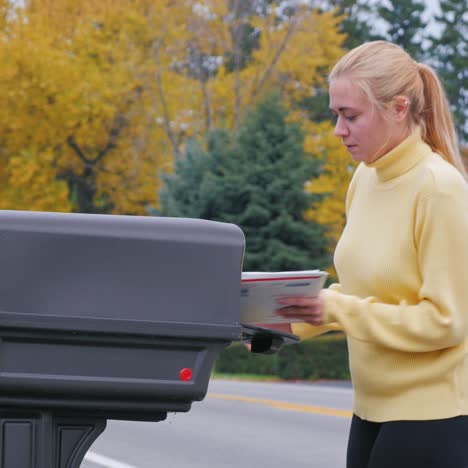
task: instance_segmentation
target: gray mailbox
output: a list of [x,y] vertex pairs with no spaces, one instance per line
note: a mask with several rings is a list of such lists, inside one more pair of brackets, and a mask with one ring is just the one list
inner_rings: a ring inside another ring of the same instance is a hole
[[210,375],[215,358],[222,349],[233,341],[252,341],[254,350],[273,352],[286,342],[295,342],[295,337],[239,324],[239,297],[244,241],[243,232],[234,225],[200,220],[125,216],[0,211],[0,468],[78,468],[88,448],[104,429],[107,419],[149,420],[158,421],[165,419],[167,412],[189,411],[192,401],[202,400],[206,394]]

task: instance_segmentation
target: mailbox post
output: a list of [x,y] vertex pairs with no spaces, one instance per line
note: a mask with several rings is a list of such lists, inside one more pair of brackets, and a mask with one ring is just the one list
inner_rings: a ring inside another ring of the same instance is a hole
[[244,244],[243,232],[235,225],[200,220],[148,217],[0,211],[0,468],[78,468],[89,447],[105,428],[107,419],[163,421],[168,412],[187,412],[193,401],[200,401],[205,397],[214,360],[220,351],[233,341],[250,341],[259,352],[274,352],[285,342],[293,342],[295,337],[239,324],[239,294]]

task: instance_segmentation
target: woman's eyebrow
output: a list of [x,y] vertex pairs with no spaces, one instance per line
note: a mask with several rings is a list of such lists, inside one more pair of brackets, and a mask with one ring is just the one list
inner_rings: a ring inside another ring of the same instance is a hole
[[[357,109],[350,107],[339,107],[338,110],[338,112],[351,111],[357,111]],[[329,108],[330,112],[335,113],[337,112],[334,108],[330,107]]]

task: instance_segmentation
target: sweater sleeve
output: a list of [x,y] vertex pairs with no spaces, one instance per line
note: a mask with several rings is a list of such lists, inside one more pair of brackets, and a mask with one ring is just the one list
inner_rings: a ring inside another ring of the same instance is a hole
[[336,290],[324,290],[325,312],[325,322],[339,322],[348,336],[359,340],[377,343],[388,348],[409,352],[424,352],[442,349],[460,344],[467,337],[468,318],[468,189],[465,183],[456,193],[441,191],[427,195],[419,202],[415,223],[415,239],[422,282],[418,296],[419,301],[415,304],[408,304],[402,301],[398,304],[386,304],[373,297],[362,298],[345,294]]

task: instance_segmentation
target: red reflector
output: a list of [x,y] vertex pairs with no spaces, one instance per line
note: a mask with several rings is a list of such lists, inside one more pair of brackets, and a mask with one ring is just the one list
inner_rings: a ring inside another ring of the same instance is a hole
[[192,370],[189,368],[184,368],[180,371],[179,375],[181,380],[184,381],[190,381],[192,378],[192,374],[193,376]]

